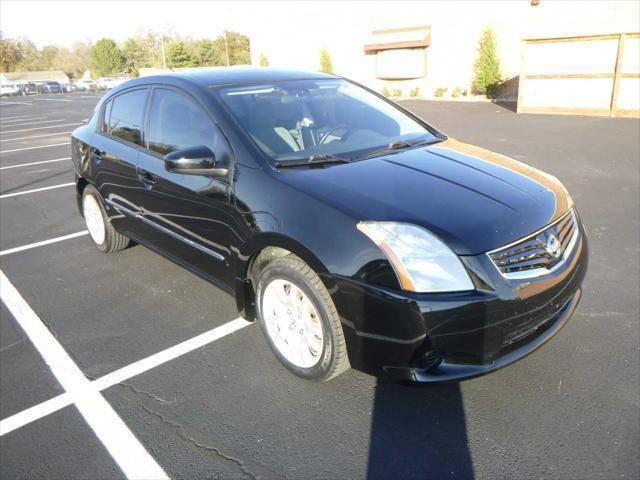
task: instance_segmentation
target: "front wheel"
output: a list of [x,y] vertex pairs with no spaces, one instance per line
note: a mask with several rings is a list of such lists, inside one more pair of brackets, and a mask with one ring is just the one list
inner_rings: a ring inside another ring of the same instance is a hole
[[318,381],[326,381],[338,375],[350,367],[342,328],[335,306],[328,291],[318,276],[308,265],[295,255],[290,254],[270,262],[259,275],[256,291],[257,315],[263,331],[271,349],[283,365],[298,376]]

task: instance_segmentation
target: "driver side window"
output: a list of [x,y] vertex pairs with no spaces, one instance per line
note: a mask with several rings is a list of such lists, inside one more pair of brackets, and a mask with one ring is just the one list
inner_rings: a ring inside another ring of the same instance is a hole
[[159,89],[154,90],[147,138],[148,142],[148,149],[162,155],[184,148],[203,145],[209,147],[212,151],[217,153],[217,145],[220,140],[215,126],[209,117],[202,108],[190,98],[173,90]]

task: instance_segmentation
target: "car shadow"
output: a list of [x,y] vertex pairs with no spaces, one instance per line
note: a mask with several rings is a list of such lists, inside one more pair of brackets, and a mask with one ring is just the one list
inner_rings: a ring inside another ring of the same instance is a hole
[[429,385],[398,384],[383,378],[378,380],[373,409],[367,475],[367,479],[409,479],[418,478],[443,479],[473,479],[474,475],[466,429],[465,416],[460,388],[457,383]]

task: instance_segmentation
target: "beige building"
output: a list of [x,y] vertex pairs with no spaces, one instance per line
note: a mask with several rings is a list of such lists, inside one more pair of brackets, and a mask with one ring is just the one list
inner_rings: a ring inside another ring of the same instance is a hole
[[19,84],[31,82],[40,83],[47,81],[56,81],[62,83],[69,83],[69,78],[63,71],[29,71],[25,72],[6,72],[0,73],[0,82],[3,84]]
[[[412,93],[425,97],[433,96],[437,89],[449,96],[454,90],[471,93],[478,41],[484,28],[491,27],[496,36],[502,76],[507,82],[504,95],[528,104],[530,111],[541,111],[551,106],[558,112],[608,114],[612,111],[612,96],[625,107],[620,112],[637,112],[640,108],[635,90],[640,91],[638,64],[638,33],[640,29],[640,1],[577,1],[523,0],[486,2],[459,1],[445,2],[349,2],[317,4],[298,9],[292,8],[279,19],[265,19],[264,25],[251,34],[252,62],[257,65],[261,55],[266,56],[270,66],[318,70],[320,49],[326,48],[330,53],[335,73],[354,79],[381,91],[385,89],[408,96]],[[598,102],[587,101],[591,89],[597,90]],[[625,43],[625,57],[617,58],[620,43]],[[525,40],[555,39],[545,45]],[[630,34],[621,41],[619,34]],[[522,85],[525,95],[519,92]]]

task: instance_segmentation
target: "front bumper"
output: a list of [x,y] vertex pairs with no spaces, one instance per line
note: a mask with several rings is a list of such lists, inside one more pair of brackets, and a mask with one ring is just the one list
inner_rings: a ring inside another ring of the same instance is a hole
[[334,285],[331,292],[342,322],[351,364],[354,368],[377,375],[386,374],[399,379],[423,382],[437,382],[466,379],[488,373],[513,363],[539,348],[561,329],[575,310],[581,297],[581,285],[588,267],[588,247],[584,229],[580,224],[580,236],[571,254],[560,268],[547,275],[528,279],[507,279],[502,276],[486,254],[462,258],[478,288],[471,292],[440,294],[418,294],[387,289],[341,277],[333,277]]

